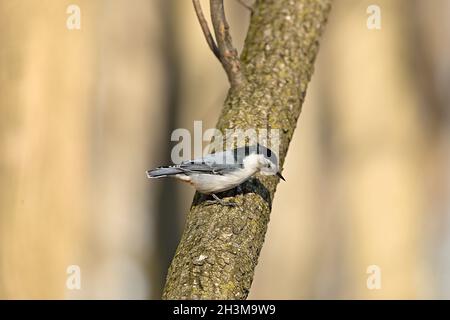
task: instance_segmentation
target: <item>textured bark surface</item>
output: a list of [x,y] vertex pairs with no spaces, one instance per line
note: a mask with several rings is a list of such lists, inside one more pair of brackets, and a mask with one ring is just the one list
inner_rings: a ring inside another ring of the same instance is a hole
[[[313,64],[319,48],[319,39],[323,31],[331,6],[329,0],[267,0],[256,2],[241,59],[241,65],[245,83],[237,88],[231,87],[216,128],[222,131],[229,129],[267,128],[280,129],[280,165],[282,166],[298,119],[305,96],[308,83],[313,73]],[[253,279],[253,275],[264,240],[278,178],[258,176],[242,185],[242,193],[237,194],[232,200],[239,205],[235,207],[226,207],[219,205],[206,205],[204,196],[196,194],[193,204],[188,215],[184,232],[169,270],[163,295],[164,299],[246,299]],[[226,196],[234,195],[236,191],[229,191]]]

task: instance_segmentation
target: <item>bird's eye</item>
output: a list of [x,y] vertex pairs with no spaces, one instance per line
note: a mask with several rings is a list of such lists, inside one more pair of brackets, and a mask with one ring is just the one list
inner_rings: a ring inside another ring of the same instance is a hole
[[270,168],[271,167],[270,164],[271,163],[267,164],[267,168]]

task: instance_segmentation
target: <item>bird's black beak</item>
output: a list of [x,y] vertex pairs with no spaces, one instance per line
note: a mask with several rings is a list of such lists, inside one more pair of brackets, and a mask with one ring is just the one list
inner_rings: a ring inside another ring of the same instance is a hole
[[284,177],[282,176],[280,172],[277,172],[276,175],[281,179],[284,181],[286,181]]

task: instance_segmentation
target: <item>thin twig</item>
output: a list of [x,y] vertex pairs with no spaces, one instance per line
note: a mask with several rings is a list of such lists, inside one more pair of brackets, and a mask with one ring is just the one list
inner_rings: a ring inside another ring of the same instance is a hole
[[210,48],[214,54],[219,60],[220,62],[220,55],[219,50],[211,33],[209,29],[208,24],[203,14],[203,13],[199,0],[192,0],[196,14],[201,27],[207,42]]
[[223,0],[210,0],[211,18],[219,51],[221,63],[227,75],[232,88],[239,87],[243,82],[243,75],[242,75],[240,62],[237,51],[233,46],[231,35],[229,31],[229,26],[226,20],[224,9]]

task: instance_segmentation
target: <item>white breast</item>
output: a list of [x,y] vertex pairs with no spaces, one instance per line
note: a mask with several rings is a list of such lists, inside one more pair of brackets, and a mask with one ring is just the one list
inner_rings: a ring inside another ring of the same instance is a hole
[[260,155],[250,155],[244,160],[243,167],[232,172],[223,175],[201,174],[190,175],[191,181],[197,191],[205,194],[220,192],[231,189],[239,185],[250,178],[252,176],[259,170],[260,164],[260,160],[259,162]]
[[231,189],[246,181],[258,171],[260,167],[260,159],[261,155],[249,155],[243,162],[243,168],[236,169],[235,171],[223,175],[201,174],[191,174],[188,176],[182,175],[176,176],[181,180],[191,183],[196,189],[198,191],[205,194],[216,193]]
[[224,175],[198,174],[191,175],[190,178],[191,178],[190,183],[195,187],[197,191],[207,194],[219,192],[231,189],[239,185],[248,179],[254,174],[256,173],[256,169],[252,171],[244,168],[243,169],[239,169],[231,173]]

